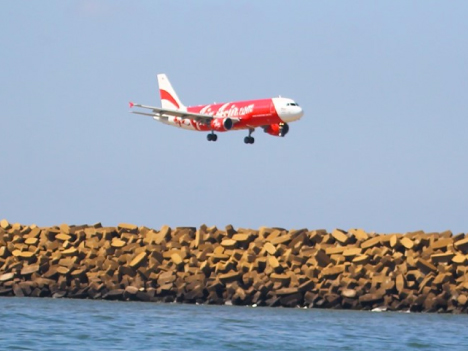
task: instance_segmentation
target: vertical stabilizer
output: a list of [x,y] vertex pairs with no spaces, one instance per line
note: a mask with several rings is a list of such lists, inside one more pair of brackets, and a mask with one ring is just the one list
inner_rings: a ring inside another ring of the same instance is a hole
[[173,109],[183,109],[185,106],[181,102],[173,88],[169,80],[165,74],[159,74],[157,75],[159,87],[161,100],[161,104],[162,108]]

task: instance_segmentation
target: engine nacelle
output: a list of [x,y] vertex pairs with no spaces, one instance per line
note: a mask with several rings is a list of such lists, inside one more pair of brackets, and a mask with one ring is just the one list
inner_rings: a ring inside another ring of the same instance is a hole
[[289,125],[286,123],[280,123],[278,124],[272,124],[268,126],[264,127],[264,131],[269,134],[275,136],[284,137],[289,131]]
[[211,121],[211,125],[212,130],[217,131],[226,131],[232,129],[233,125],[233,122],[231,118],[216,118]]

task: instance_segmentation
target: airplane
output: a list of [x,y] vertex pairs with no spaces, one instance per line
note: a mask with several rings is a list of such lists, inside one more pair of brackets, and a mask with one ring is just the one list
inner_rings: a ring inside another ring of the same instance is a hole
[[244,139],[245,144],[253,144],[255,140],[251,135],[257,127],[263,128],[264,132],[274,136],[284,137],[289,131],[289,123],[300,119],[303,115],[303,109],[293,100],[288,98],[280,97],[265,99],[232,102],[193,106],[184,106],[172,86],[166,74],[158,74],[157,76],[162,107],[155,107],[129,102],[130,109],[136,107],[148,110],[150,112],[130,111],[132,113],[151,117],[155,120],[166,124],[189,130],[210,132],[207,136],[208,141],[217,141],[217,132],[224,132],[234,130],[248,130],[248,135]]

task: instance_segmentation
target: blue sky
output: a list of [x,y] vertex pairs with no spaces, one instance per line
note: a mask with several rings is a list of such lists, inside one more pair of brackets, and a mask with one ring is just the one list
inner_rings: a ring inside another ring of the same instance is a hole
[[[40,225],[129,222],[150,227],[211,225],[256,228],[263,225],[290,228],[361,228],[382,233],[405,232],[416,230],[466,232],[468,225],[467,139],[468,121],[468,4],[463,1],[355,1],[351,2],[329,1],[77,1],[20,2],[2,1],[0,15],[0,136],[0,216],[14,222]],[[296,99],[306,111],[302,120],[291,124],[286,138],[274,138],[257,129],[255,145],[244,145],[244,131],[219,134],[217,143],[207,142],[205,134],[181,130],[128,113],[128,100],[159,106],[156,73],[167,73],[181,100],[187,105],[281,96]]]

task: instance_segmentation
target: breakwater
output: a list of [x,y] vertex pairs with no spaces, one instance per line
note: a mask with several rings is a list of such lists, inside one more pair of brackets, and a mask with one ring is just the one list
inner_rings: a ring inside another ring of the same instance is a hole
[[120,224],[116,227],[103,227],[99,224],[78,226],[61,225],[47,228],[9,223],[3,219],[0,223],[0,296],[56,297],[245,305],[357,309],[367,310],[378,308],[398,311],[402,310],[462,313],[468,312],[468,239],[464,234],[415,232],[402,234],[383,234],[369,233],[359,229],[343,230],[288,230],[280,228],[237,229],[230,225],[222,229],[207,226],[170,228],[166,225],[157,230],[130,224]]

